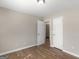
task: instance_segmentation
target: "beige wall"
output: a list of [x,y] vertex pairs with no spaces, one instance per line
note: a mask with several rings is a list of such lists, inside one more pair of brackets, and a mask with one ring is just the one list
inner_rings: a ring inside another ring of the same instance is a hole
[[[75,54],[78,55],[79,55],[79,11],[77,10],[69,10],[71,11],[67,11],[59,13],[53,14],[53,16],[51,16],[51,24],[50,22],[51,26],[51,34],[52,32],[51,37],[53,38],[53,34],[52,36],[53,32],[52,34],[53,28],[52,29],[53,25],[53,22],[52,24],[53,21],[52,22],[53,18],[55,15],[56,17],[59,16],[63,16],[64,17],[63,21],[64,19],[63,24],[64,22],[63,27],[64,31],[63,29],[64,33],[63,31],[64,36],[63,39],[64,39],[63,44],[63,49],[70,52]],[[51,42],[51,46],[53,46],[53,42],[52,42]],[[52,38],[51,41],[54,41],[53,40]]]
[[64,46],[63,46],[65,50],[69,51],[78,55],[79,55],[79,11],[71,11],[64,14]]
[[18,49],[19,48],[27,47],[32,45],[36,45],[37,40],[36,39],[36,33],[37,29],[36,28],[37,24],[37,20],[38,18],[34,16],[27,15],[25,14],[19,13],[5,9],[0,8],[0,53],[4,53],[9,51]]

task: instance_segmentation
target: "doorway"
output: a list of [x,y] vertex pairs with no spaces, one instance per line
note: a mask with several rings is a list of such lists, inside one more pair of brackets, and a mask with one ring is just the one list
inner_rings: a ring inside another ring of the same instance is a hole
[[50,46],[50,27],[49,23],[46,23],[46,37],[45,44],[48,46]]
[[49,23],[39,20],[37,22],[37,45],[39,46],[40,45],[44,45],[46,47],[50,46],[50,28],[49,30],[50,26]]

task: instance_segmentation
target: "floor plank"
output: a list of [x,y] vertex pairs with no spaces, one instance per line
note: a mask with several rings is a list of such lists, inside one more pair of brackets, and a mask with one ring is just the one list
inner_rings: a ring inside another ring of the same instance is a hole
[[58,49],[54,48],[50,48],[49,45],[44,44],[44,45],[39,46],[30,48],[29,49],[25,49],[21,51],[16,52],[14,53],[8,54],[8,59],[79,59],[79,58],[77,58],[66,53]]

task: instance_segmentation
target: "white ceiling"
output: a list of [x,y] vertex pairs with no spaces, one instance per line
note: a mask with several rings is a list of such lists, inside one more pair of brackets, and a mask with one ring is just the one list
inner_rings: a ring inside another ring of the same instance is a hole
[[37,0],[0,0],[0,6],[3,7],[17,11],[29,14],[36,16],[43,16],[41,17],[46,16],[53,14],[54,13],[55,13],[66,10],[71,9],[76,9],[77,8],[78,10],[79,6],[79,0],[46,0],[46,3],[41,5],[37,3]]

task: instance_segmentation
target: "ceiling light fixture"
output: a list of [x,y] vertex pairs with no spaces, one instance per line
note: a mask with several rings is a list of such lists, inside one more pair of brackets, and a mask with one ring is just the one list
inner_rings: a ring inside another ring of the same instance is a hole
[[36,1],[40,4],[44,4],[45,2],[45,0],[38,0]]

